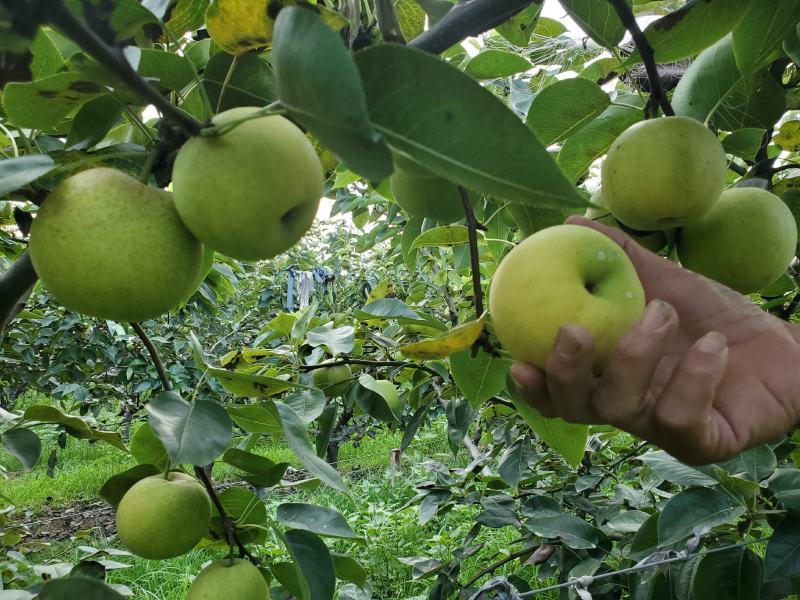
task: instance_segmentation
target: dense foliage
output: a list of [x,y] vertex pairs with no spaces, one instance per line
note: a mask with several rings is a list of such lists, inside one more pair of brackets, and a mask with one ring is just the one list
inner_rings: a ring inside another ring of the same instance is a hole
[[[314,600],[370,598],[370,576],[354,558],[329,549],[330,537],[362,542],[338,510],[325,506],[287,501],[268,514],[262,498],[275,490],[323,486],[349,493],[337,467],[339,444],[382,428],[403,432],[401,452],[430,419],[443,414],[450,449],[469,448],[474,462],[457,470],[429,461],[430,479],[418,485],[418,518],[421,525],[467,506],[479,514],[450,562],[423,556],[396,557],[429,583],[429,598],[519,598],[555,577],[562,598],[784,598],[800,591],[800,437],[790,435],[721,464],[692,468],[616,429],[517,416],[507,375],[511,362],[495,341],[484,312],[484,287],[509,249],[528,235],[584,210],[597,186],[600,160],[623,130],[666,109],[708,124],[721,140],[728,158],[727,185],[771,189],[799,216],[800,5],[794,0],[559,1],[575,28],[541,14],[545,1],[429,0],[306,3],[232,0],[0,0],[0,269],[0,442],[28,470],[42,460],[42,437],[110,444],[132,455],[137,465],[109,479],[99,493],[115,507],[135,482],[173,467],[197,475],[216,501],[206,544],[257,560],[275,598]],[[269,261],[242,262],[217,254],[211,271],[184,306],[156,320],[131,324],[93,319],[63,309],[36,280],[26,252],[31,221],[51,190],[68,176],[94,166],[113,166],[160,188],[169,186],[175,154],[190,136],[225,134],[207,123],[213,115],[243,105],[286,116],[308,133],[325,168],[332,215],[289,251]],[[0,598],[116,598],[130,590],[105,585],[105,567],[91,558],[28,589],[20,536],[0,537]],[[438,195],[415,207],[396,203],[398,154],[427,168],[422,177],[463,200],[464,218],[446,225],[421,216]],[[753,299],[788,321],[800,302],[797,273],[791,270]],[[328,284],[316,284],[306,307],[286,306],[290,277],[319,268]],[[261,443],[284,439],[305,469],[300,479],[256,451]],[[311,375],[326,362],[350,366],[353,374],[344,387],[315,386]],[[215,494],[209,464],[225,463],[246,485]],[[483,556],[487,528],[517,532],[506,554]],[[643,31],[652,53],[624,36],[634,17],[654,17]],[[480,556],[487,567],[475,577],[462,576],[462,561]],[[0,525],[20,510],[0,492]],[[22,402],[32,391],[52,396],[52,403]],[[511,563],[515,575],[492,577]]]

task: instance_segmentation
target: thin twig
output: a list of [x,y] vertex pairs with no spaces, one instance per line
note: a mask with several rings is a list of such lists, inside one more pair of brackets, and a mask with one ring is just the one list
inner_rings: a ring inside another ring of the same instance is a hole
[[234,521],[226,511],[217,494],[209,474],[204,467],[196,466],[194,468],[195,474],[202,482],[214,505],[222,520],[223,528],[227,542],[232,549],[234,545],[239,549],[240,558],[248,558],[254,564],[258,564],[258,559],[249,552],[239,538],[236,532],[236,527]]
[[165,118],[173,122],[190,136],[198,134],[202,128],[202,124],[193,117],[174,106],[153,86],[148,82],[133,68],[120,50],[109,46],[92,30],[82,22],[67,8],[62,0],[52,0],[43,4],[47,19],[89,55],[116,74],[127,86],[147,102],[155,106]]
[[463,187],[459,186],[463,206],[468,230],[469,245],[474,298],[474,304],[476,311],[476,319],[480,318],[484,312],[483,294],[481,278],[477,236],[477,231],[480,226],[475,216],[468,192]]
[[172,391],[173,387],[160,356],[156,348],[140,324],[136,322],[130,322],[132,327],[145,346],[159,375],[160,380],[165,391]]
[[449,286],[445,283],[442,290],[443,294],[448,310],[449,318],[453,327],[456,327],[459,323],[458,311],[456,306],[450,293]]
[[503,566],[515,560],[531,554],[537,549],[534,548],[528,548],[511,554],[503,559],[485,568],[464,584],[463,588],[468,588],[473,585],[484,576],[492,573]]
[[654,56],[654,50],[639,26],[631,7],[627,0],[608,0],[617,13],[623,25],[630,33],[641,57],[645,67],[650,86],[651,97],[661,108],[664,114],[668,116],[674,116],[675,112],[670,103],[663,85]]
[[314,365],[301,365],[299,368],[304,371],[311,371],[319,369],[345,365],[359,365],[377,367],[394,367],[415,369],[426,372],[436,377],[442,377],[439,373],[428,367],[410,362],[400,361],[375,361],[348,357],[344,357],[335,361],[327,362]]

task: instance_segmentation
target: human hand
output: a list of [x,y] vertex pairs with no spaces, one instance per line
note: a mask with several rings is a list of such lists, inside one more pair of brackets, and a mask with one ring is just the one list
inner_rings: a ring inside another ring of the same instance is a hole
[[569,422],[594,424],[608,423],[654,443],[688,464],[706,464],[726,460],[748,448],[777,439],[800,422],[800,343],[792,326],[763,311],[747,297],[647,251],[620,230],[574,216],[567,222],[596,229],[617,241],[631,259],[643,284],[649,306],[639,323],[621,339],[600,378],[592,376],[593,345],[590,333],[578,325],[563,325],[543,371],[519,362],[510,370],[523,398],[546,417],[560,417]]

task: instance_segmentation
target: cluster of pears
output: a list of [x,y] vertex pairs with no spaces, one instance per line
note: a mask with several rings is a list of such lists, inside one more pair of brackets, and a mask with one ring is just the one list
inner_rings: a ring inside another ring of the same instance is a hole
[[214,116],[213,125],[236,127],[219,136],[198,136],[188,141],[176,155],[171,193],[148,185],[116,169],[103,167],[82,171],[64,180],[49,194],[31,228],[29,251],[35,270],[49,292],[65,307],[91,316],[118,321],[141,321],[154,318],[184,303],[198,287],[212,265],[215,251],[243,261],[272,258],[294,245],[310,228],[322,197],[324,177],[320,161],[312,145],[300,129],[282,116],[254,116],[258,108],[240,107]]
[[639,243],[653,251],[662,250],[667,240],[664,230],[676,228],[676,252],[683,266],[743,293],[757,292],[772,283],[782,275],[795,256],[797,243],[797,225],[789,207],[776,195],[757,187],[740,187],[723,190],[727,171],[727,161],[723,147],[716,135],[698,121],[683,117],[668,117],[641,122],[629,128],[614,142],[602,167],[602,188],[592,199],[592,203],[609,210],[590,209],[587,216],[608,224],[625,225]]
[[[167,474],[148,477],[137,482],[125,493],[117,509],[116,522],[119,537],[126,547],[143,558],[161,560],[177,557],[191,551],[208,532],[211,516],[211,503],[203,486],[191,476],[178,472],[168,472]],[[211,563],[200,572],[189,589],[187,600],[222,600],[235,597],[240,600],[269,600],[269,587],[258,569],[247,560],[226,558]]]
[[[639,123],[624,131],[613,144],[602,167],[602,188],[591,203],[607,210],[591,208],[587,216],[613,226],[624,225],[638,242],[654,252],[667,245],[665,230],[676,229],[676,252],[683,266],[746,294],[760,290],[777,280],[795,257],[798,236],[796,223],[789,208],[780,198],[760,188],[744,187],[723,190],[728,162],[719,138],[698,121],[681,117],[665,117]],[[610,238],[590,228],[574,225],[560,225],[539,231],[516,246],[501,262],[492,280],[489,301],[494,332],[514,359],[544,368],[562,324],[577,324],[588,330],[594,339],[595,372],[601,372],[620,338],[642,317],[646,297],[636,270],[625,252]]]

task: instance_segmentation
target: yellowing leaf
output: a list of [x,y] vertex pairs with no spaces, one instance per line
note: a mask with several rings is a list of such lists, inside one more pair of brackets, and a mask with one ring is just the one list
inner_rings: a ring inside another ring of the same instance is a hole
[[309,4],[292,0],[216,0],[208,9],[206,16],[206,25],[211,38],[228,53],[235,55],[241,55],[253,49],[267,47],[271,45],[275,19],[282,8],[287,5],[300,4],[319,13],[324,23],[337,31],[347,25],[347,21],[337,13],[323,6]]
[[778,134],[774,138],[774,142],[786,151],[795,152],[800,150],[800,121],[796,120],[784,122]]
[[267,376],[215,368],[207,368],[207,374],[217,379],[225,389],[236,396],[247,397],[265,397],[275,395],[297,386],[294,382]]
[[484,324],[484,315],[480,319],[460,325],[440,336],[420,341],[400,347],[399,349],[406,357],[422,360],[431,360],[443,358],[467,349],[476,341],[483,330]]
[[379,283],[373,288],[368,297],[366,303],[369,304],[369,303],[379,299],[384,298],[388,295],[393,292],[393,287],[392,283],[389,279],[385,279]]

